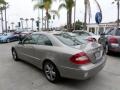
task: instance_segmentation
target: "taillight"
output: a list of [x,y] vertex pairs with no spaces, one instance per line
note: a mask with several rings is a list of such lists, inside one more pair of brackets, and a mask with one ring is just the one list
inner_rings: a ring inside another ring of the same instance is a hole
[[70,59],[70,61],[74,63],[75,64],[86,64],[90,63],[90,61],[87,55],[85,54],[87,53],[81,52],[80,53],[73,55]]
[[96,42],[96,39],[91,37],[89,37],[88,36],[87,41],[92,42]]
[[111,36],[111,38],[110,36],[108,42],[111,43],[115,44],[119,42],[118,41],[116,37]]

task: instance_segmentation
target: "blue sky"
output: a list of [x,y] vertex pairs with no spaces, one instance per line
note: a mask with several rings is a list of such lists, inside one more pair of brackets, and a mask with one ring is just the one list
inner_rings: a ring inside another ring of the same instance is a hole
[[[26,18],[30,18],[32,17],[37,18],[38,14],[38,10],[34,10],[33,8],[34,4],[35,3],[31,1],[33,0],[5,0],[10,3],[8,4],[10,5],[7,11],[8,16],[7,17],[9,22],[7,23],[10,24],[12,22],[16,22],[14,23],[18,22],[20,17]],[[99,2],[102,9],[103,15],[103,21],[101,22],[109,22],[114,21],[118,18],[116,17],[117,13],[116,4],[111,4],[113,3],[111,2],[115,0],[99,0],[97,1]],[[76,20],[80,19],[82,22],[84,19],[84,0],[76,0],[77,2],[76,8],[77,6],[76,13]],[[50,25],[57,26],[64,25],[66,22],[66,10],[64,9],[63,8],[60,12],[60,17],[58,20],[56,17],[56,20],[54,20],[53,24]],[[94,0],[91,0],[92,11],[92,15],[91,22],[94,23],[95,23],[94,17],[96,12],[99,10],[96,7],[96,3],[95,5]],[[58,2],[54,2],[52,8],[52,9],[56,9],[57,10],[59,3],[59,0],[58,1]],[[40,12],[41,14],[41,11]]]

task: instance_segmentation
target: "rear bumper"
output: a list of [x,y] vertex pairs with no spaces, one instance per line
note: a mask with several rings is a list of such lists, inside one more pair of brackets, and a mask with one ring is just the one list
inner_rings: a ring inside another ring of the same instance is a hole
[[120,45],[118,44],[110,44],[109,46],[109,50],[112,51],[116,52],[120,52]]
[[100,60],[102,61],[96,64],[90,64],[82,66],[81,66],[78,68],[77,69],[68,67],[62,67],[58,68],[60,69],[60,75],[63,77],[74,79],[80,80],[84,80],[94,76],[104,67],[106,60],[106,56],[104,56],[102,60]]

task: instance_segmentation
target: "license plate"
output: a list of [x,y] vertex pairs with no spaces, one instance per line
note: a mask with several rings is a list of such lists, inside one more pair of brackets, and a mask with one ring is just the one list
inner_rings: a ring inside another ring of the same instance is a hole
[[95,55],[96,58],[99,58],[100,56],[100,52],[96,52]]

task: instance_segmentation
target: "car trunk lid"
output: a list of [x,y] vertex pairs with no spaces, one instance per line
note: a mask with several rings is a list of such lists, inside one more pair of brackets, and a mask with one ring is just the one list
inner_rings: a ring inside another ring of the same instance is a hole
[[85,52],[89,58],[92,63],[96,63],[100,61],[104,53],[103,48],[101,45],[95,42],[88,42],[90,43],[80,45],[74,46],[74,48],[79,49]]

